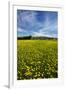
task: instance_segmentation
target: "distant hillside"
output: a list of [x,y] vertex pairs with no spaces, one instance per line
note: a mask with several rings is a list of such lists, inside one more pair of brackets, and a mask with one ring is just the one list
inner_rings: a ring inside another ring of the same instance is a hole
[[39,36],[23,36],[21,37],[17,37],[18,40],[39,40],[52,39],[57,40],[57,38],[51,37]]

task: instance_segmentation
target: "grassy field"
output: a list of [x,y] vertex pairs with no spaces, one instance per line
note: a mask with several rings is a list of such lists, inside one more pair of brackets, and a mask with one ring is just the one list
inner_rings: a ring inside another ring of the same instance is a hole
[[17,40],[17,79],[19,80],[34,79],[50,78],[57,78],[58,76],[58,50],[57,46],[58,46],[57,40]]

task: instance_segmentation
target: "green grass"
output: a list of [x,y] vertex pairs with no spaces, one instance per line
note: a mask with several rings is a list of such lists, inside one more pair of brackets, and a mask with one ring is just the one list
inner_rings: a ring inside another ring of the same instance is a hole
[[35,79],[50,78],[57,78],[58,76],[58,50],[57,45],[58,47],[57,42],[57,40],[17,40],[17,78],[18,80]]

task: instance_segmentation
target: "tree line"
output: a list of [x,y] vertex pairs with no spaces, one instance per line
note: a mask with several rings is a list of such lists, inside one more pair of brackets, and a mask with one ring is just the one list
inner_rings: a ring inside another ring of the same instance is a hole
[[17,37],[18,40],[43,40],[50,39],[57,40],[57,38],[51,37],[39,36],[23,36],[21,37]]

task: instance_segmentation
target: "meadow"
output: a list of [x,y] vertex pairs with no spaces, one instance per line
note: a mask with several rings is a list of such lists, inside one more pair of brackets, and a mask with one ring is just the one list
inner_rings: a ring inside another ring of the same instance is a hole
[[48,78],[46,79],[51,78],[57,78],[58,76],[58,44],[57,40],[17,40],[17,79],[20,80],[35,79],[41,79]]

